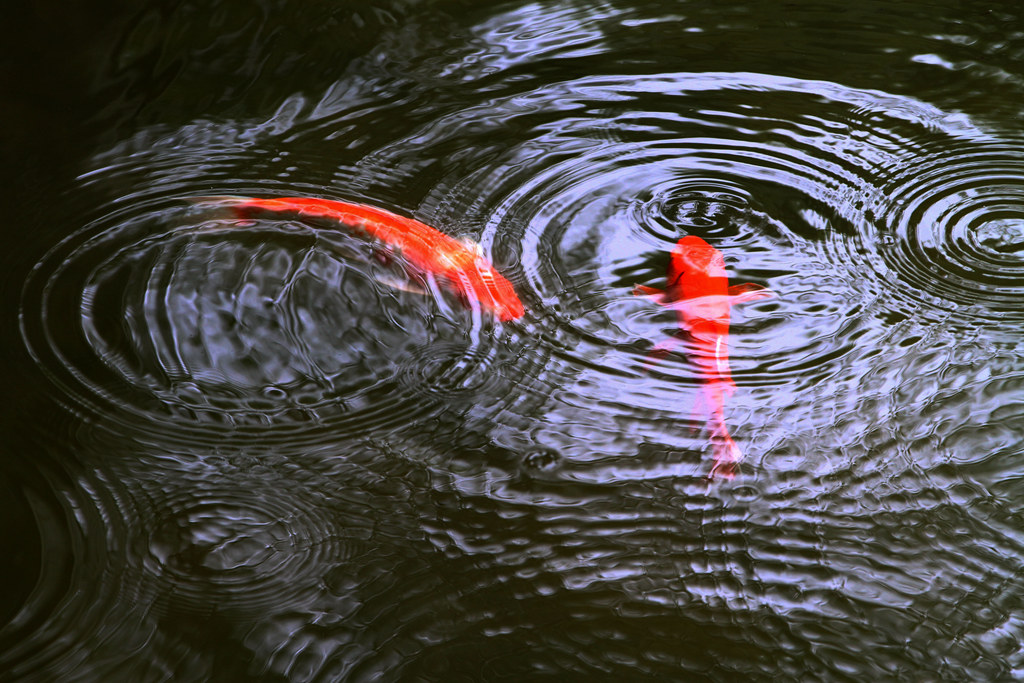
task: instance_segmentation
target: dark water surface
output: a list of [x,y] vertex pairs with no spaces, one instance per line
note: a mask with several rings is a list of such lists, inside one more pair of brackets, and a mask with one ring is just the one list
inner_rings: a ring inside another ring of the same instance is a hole
[[[904,2],[391,2],[164,2],[87,14],[40,5],[25,10],[2,66],[8,105],[0,118],[8,205],[0,284],[6,393],[0,464],[0,520],[7,543],[0,614],[0,677],[24,681],[635,680],[1012,680],[1024,674],[1024,23],[1018,3]],[[356,235],[288,217],[238,222],[183,200],[200,195],[308,195],[377,205],[475,242],[513,283],[528,314],[506,324],[437,290],[427,295],[387,284],[408,277],[402,263]],[[675,316],[630,293],[635,283],[662,287],[671,246],[690,233],[722,250],[731,280],[768,286],[777,296],[736,306],[729,340],[735,389],[724,414],[745,459],[735,480],[709,479],[711,445],[699,404],[701,377],[692,355],[674,353],[651,367],[646,353],[675,329]]]

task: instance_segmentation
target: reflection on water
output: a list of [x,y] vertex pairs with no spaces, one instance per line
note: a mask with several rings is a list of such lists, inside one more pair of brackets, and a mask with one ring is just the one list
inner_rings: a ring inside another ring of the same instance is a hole
[[[78,399],[72,408],[136,412],[157,423],[173,420],[172,431],[180,432],[203,423],[258,424],[297,422],[303,430],[327,422],[335,433],[345,425],[362,430],[406,423],[435,400],[404,400],[395,389],[400,382],[416,387],[453,381],[444,365],[429,362],[430,357],[495,355],[498,349],[459,306],[439,307],[429,296],[407,293],[402,285],[408,278],[399,261],[337,231],[322,234],[307,227],[211,220],[178,207],[155,208],[113,228],[100,223],[72,236],[51,252],[30,277],[23,306],[46,312],[40,319],[23,319],[25,337],[34,356],[62,385],[62,397]],[[77,365],[74,360],[96,354],[93,363]],[[434,364],[439,378],[431,379],[429,367]]]
[[[361,8],[226,3],[202,18],[187,4],[126,19],[112,53],[95,65],[97,90],[122,93],[93,116],[107,124],[45,204],[34,203],[4,258],[31,268],[6,292],[18,308],[16,348],[32,362],[13,371],[3,510],[14,539],[9,598],[0,605],[0,668],[23,680],[433,680],[605,676],[700,680],[890,679],[991,680],[1021,676],[1019,461],[1024,461],[1024,380],[1019,329],[1024,314],[1024,143],[1016,121],[1021,90],[1016,7],[942,10],[924,3],[778,6],[577,1],[499,4],[376,2]],[[668,253],[683,235],[697,235],[722,252],[729,281],[762,283],[778,295],[733,309],[728,343],[735,390],[728,400],[728,431],[747,455],[734,481],[708,481],[712,446],[692,408],[701,393],[700,359],[680,352],[649,368],[644,355],[676,322],[631,294],[634,283],[664,283]],[[214,195],[325,197],[380,206],[475,242],[512,282],[528,313],[504,323],[445,294],[409,292],[401,259],[345,230],[291,216],[232,221],[182,200]]]

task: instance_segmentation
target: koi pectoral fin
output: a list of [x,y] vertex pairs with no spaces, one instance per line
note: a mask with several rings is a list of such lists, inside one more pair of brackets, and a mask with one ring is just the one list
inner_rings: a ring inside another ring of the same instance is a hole
[[641,296],[650,300],[660,305],[665,305],[669,302],[666,301],[666,292],[662,290],[642,285],[637,284],[632,291],[633,296]]
[[744,283],[731,286],[727,289],[730,299],[730,303],[736,303],[774,297],[775,293],[763,286],[751,283]]
[[409,280],[405,280],[395,277],[381,275],[374,278],[379,283],[387,287],[397,290],[419,295],[426,295],[429,293],[427,289]]
[[662,358],[675,351],[685,344],[684,340],[677,337],[670,337],[655,344],[647,355]]
[[220,216],[229,216],[236,219],[243,219],[248,217],[244,209],[245,199],[240,197],[225,195],[211,195],[207,196],[188,197],[183,200],[190,205],[199,208],[215,212]]
[[231,195],[208,195],[204,196],[197,196],[184,198],[184,201],[191,205],[200,206],[230,206],[245,203],[245,198]]
[[684,340],[676,337],[670,337],[654,345],[645,356],[643,367],[644,372],[649,370],[662,360],[685,344]]

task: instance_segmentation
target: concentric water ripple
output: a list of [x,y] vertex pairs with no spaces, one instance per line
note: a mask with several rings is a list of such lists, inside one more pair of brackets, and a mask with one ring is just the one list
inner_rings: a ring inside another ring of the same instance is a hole
[[[319,425],[339,434],[347,429],[381,429],[391,425],[407,425],[445,407],[440,401],[481,390],[502,362],[490,336],[478,328],[487,322],[460,304],[402,290],[423,284],[411,281],[400,260],[377,253],[372,246],[343,233],[279,221],[238,223],[180,207],[138,204],[113,213],[66,240],[37,266],[25,289],[22,305],[22,331],[36,360],[79,409],[134,413],[174,431],[221,425],[305,429]],[[450,358],[450,362],[424,362],[425,354]]]
[[[884,675],[873,654],[880,648],[912,670],[975,671],[988,678],[1020,665],[1021,622],[1013,616],[1022,581],[1016,559],[1024,547],[1020,528],[1005,521],[1021,516],[1012,493],[1020,476],[996,484],[1005,495],[991,496],[993,475],[1018,470],[1023,453],[1021,375],[1015,354],[984,338],[957,339],[918,322],[912,331],[932,333],[920,343],[880,357],[861,394],[839,410],[826,406],[837,421],[826,430],[818,416],[807,424],[785,423],[762,435],[769,452],[739,486],[709,495],[683,477],[631,482],[506,481],[503,486],[492,476],[489,488],[463,489],[465,508],[451,514],[430,538],[450,555],[457,550],[477,559],[480,592],[462,597],[463,603],[482,602],[506,585],[522,615],[482,613],[494,658],[515,670],[517,660],[507,653],[524,648],[538,667],[558,653],[577,653],[562,666],[589,673],[588,652],[617,649],[620,633],[642,632],[644,661],[629,660],[629,646],[622,652],[627,670],[672,677],[677,641],[699,630],[709,641],[699,652],[684,651],[688,669],[705,667],[730,674],[765,672],[765,665],[750,668],[749,656],[733,657],[734,642],[770,643],[771,672],[784,677],[818,671],[824,679],[838,669]],[[575,618],[567,623],[549,615],[550,602],[573,604]],[[906,368],[902,384],[893,386],[893,365]],[[846,663],[849,650],[865,654],[864,663]],[[895,326],[887,345],[911,331]],[[587,425],[594,451],[606,447]],[[599,519],[587,511],[588,505],[606,510]],[[606,625],[602,629],[575,627],[592,621]]]
[[[81,178],[81,188],[114,206],[43,259],[25,288],[21,311],[24,336],[39,364],[79,416],[113,418],[108,443],[94,449],[58,511],[71,558],[88,568],[68,582],[66,612],[85,626],[49,630],[38,658],[62,674],[126,643],[136,660],[156,660],[142,679],[167,680],[177,664],[197,678],[282,677],[291,680],[397,678],[440,680],[552,676],[744,679],[997,679],[1022,670],[1017,475],[1021,458],[1019,340],[1004,332],[1020,317],[1018,149],[962,111],[845,82],[890,88],[890,74],[875,61],[818,70],[813,58],[883,53],[875,4],[827,21],[871,14],[866,32],[809,31],[797,9],[765,28],[747,5],[663,8],[543,1],[449,16],[431,6],[422,22],[407,21],[327,86],[292,85],[264,120],[208,121],[138,132]],[[442,230],[473,236],[511,272],[530,313],[519,325],[493,328],[457,306],[379,284],[406,274],[357,241],[289,221],[239,224],[169,205],[170,199],[211,193],[340,196],[411,210]],[[684,234],[699,234],[723,252],[731,280],[769,286],[778,296],[734,308],[729,350],[737,388],[726,409],[731,431],[748,455],[736,482],[708,486],[704,416],[693,411],[701,379],[686,349],[649,365],[650,347],[678,328],[673,314],[631,295],[633,284],[663,285],[668,250]],[[764,58],[776,32],[813,34],[813,52]],[[894,93],[921,92],[896,75]],[[883,67],[907,58],[889,50]]]
[[[553,86],[543,95],[487,102],[506,111],[503,126],[519,119],[530,131],[522,143],[456,186],[461,199],[449,202],[464,211],[489,215],[487,232],[520,231],[522,267],[543,321],[559,330],[544,335],[558,347],[573,348],[574,363],[598,363],[616,374],[634,374],[644,365],[643,350],[672,329],[672,317],[628,297],[634,282],[658,286],[664,277],[665,255],[682,234],[700,234],[724,253],[734,281],[752,281],[783,291],[786,296],[737,308],[732,337],[736,379],[744,384],[813,386],[840,370],[840,360],[875,331],[870,319],[904,319],[911,311],[886,269],[880,248],[884,219],[874,210],[883,194],[882,170],[911,166],[931,138],[971,141],[990,137],[962,116],[946,114],[927,104],[877,91],[857,91],[832,84],[754,74],[702,74],[585,78]],[[443,130],[463,130],[461,120],[479,120],[474,111],[460,111],[448,125],[431,125],[435,145],[444,145]],[[676,380],[685,382],[692,372],[670,365]],[[779,117],[780,105],[800,113],[790,119]],[[557,126],[544,118],[558,112]]]
[[967,315],[980,315],[993,322],[1011,324],[1024,317],[1024,147],[1005,145],[944,149],[906,167],[887,182],[878,218],[885,223],[879,250],[889,268],[902,279],[909,299],[921,298],[945,309],[967,308]]
[[[123,481],[110,485],[118,494],[118,509],[108,512],[124,514],[135,523],[125,534],[130,540],[126,552],[136,590],[151,604],[151,616],[191,620],[214,616],[232,623],[300,608],[318,596],[325,567],[358,549],[375,521],[366,516],[360,519],[335,512],[325,490],[335,484],[284,459],[271,450],[255,449],[245,452],[219,449],[205,452],[170,454],[122,467]],[[159,482],[168,475],[188,485],[172,488]],[[357,493],[362,483],[357,475],[348,484]],[[345,497],[355,503],[354,494]]]
[[[886,175],[894,169],[910,169],[937,140],[953,149],[993,138],[964,116],[948,114],[922,101],[827,83],[748,73],[678,73],[655,76],[601,76],[566,81],[529,95],[497,95],[478,107],[460,110],[423,127],[413,138],[425,159],[451,147],[450,133],[480,140],[481,163],[474,164],[472,151],[460,153],[456,168],[476,167],[467,177],[437,183],[444,196],[427,200],[442,219],[478,221],[483,243],[520,245],[507,259],[523,271],[523,297],[534,314],[532,358],[556,358],[535,388],[552,393],[533,432],[585,481],[683,474],[669,462],[637,464],[638,443],[667,444],[683,452],[702,448],[702,438],[682,438],[682,430],[703,424],[690,407],[699,380],[684,353],[666,360],[647,376],[646,350],[676,329],[675,317],[630,295],[634,283],[662,286],[667,253],[682,234],[699,234],[723,252],[733,282],[755,282],[780,292],[778,298],[739,306],[734,311],[730,338],[732,373],[745,392],[730,405],[737,423],[772,421],[772,412],[792,410],[771,399],[774,388],[814,402],[817,388],[840,377],[846,391],[855,391],[859,379],[848,370],[870,356],[885,327],[917,314],[922,300],[908,296],[890,272],[886,256]],[[408,162],[409,146],[404,138],[374,153],[376,166]],[[518,141],[496,157],[485,144],[495,126],[518,131]],[[949,304],[939,288],[926,300],[925,318],[948,320]],[[565,424],[585,424],[586,444],[563,432]]]
[[[6,672],[25,680],[167,680],[180,666],[209,679],[216,657],[191,653],[197,639],[223,643],[242,638],[253,624],[274,625],[310,611],[351,616],[363,601],[372,602],[377,593],[369,583],[395,568],[384,564],[384,558],[403,555],[418,532],[409,528],[401,478],[391,483],[386,475],[345,461],[346,454],[386,472],[394,467],[374,460],[381,453],[365,446],[332,452],[330,468],[299,448],[286,456],[278,446],[240,450],[228,447],[172,452],[135,451],[135,459],[110,459],[109,452],[124,437],[98,429],[83,432],[79,458],[92,465],[106,464],[101,471],[60,472],[56,500],[32,499],[37,531],[44,547],[38,583],[15,619],[0,630],[6,645],[0,657]],[[261,643],[260,659],[277,646]]]
[[[148,598],[138,594],[138,585],[125,575],[124,541],[134,510],[121,506],[123,489],[91,474],[60,469],[52,452],[39,452],[39,463],[51,478],[52,495],[42,496],[35,492],[28,493],[34,520],[33,531],[38,535],[42,550],[37,581],[17,616],[0,629],[5,645],[0,655],[5,674],[20,680],[89,680],[108,673],[124,661],[124,652],[145,648],[148,644],[166,643],[139,606],[149,604]],[[136,674],[148,678],[174,668],[166,659],[182,653],[171,646],[136,670]]]
[[192,492],[178,500],[167,500],[166,517],[158,522],[144,557],[145,571],[151,575],[155,593],[165,596],[158,609],[180,616],[184,614],[206,615],[215,613],[233,618],[251,618],[299,604],[315,584],[315,579],[299,580],[305,575],[322,571],[322,566],[337,556],[336,533],[323,529],[325,520],[312,514],[308,506],[297,506],[302,499],[294,496],[282,497],[279,491],[249,491],[243,499],[234,485],[229,489]]
[[[653,285],[663,276],[663,256],[682,233],[700,234],[721,249],[734,268],[731,276],[785,289],[787,297],[746,307],[753,312],[766,311],[756,322],[760,367],[745,369],[740,351],[738,374],[751,384],[776,384],[785,378],[815,383],[833,373],[845,346],[871,328],[860,324],[865,310],[882,319],[906,317],[912,305],[894,285],[886,264],[889,258],[885,174],[890,168],[911,169],[936,138],[951,147],[992,138],[962,115],[945,113],[926,103],[873,90],[855,90],[832,83],[752,73],[679,73],[654,76],[599,76],[549,84],[542,93],[505,95],[500,89],[489,101],[433,119],[384,145],[355,164],[340,163],[334,180],[361,189],[383,174],[418,169],[434,156],[448,154],[456,132],[462,148],[450,159],[451,177],[439,178],[427,199],[439,222],[482,223],[481,242],[514,268],[524,268],[527,305],[561,330],[558,345],[577,346],[577,338],[600,344],[585,355],[603,355],[610,349],[634,351],[603,360],[618,372],[633,373],[643,363],[639,349],[661,333],[642,319],[618,333],[611,332],[643,313],[618,299],[640,278]],[[333,127],[331,145],[355,135],[349,121],[375,108],[358,87],[343,97],[329,93],[319,104],[296,98],[266,126],[251,127],[249,135],[225,138],[246,156],[260,158],[259,139],[284,134],[297,147],[309,142],[319,155],[325,132]],[[977,248],[986,253],[993,239],[1012,249],[1012,220],[1004,218],[978,232]],[[496,158],[487,140],[497,127],[516,130],[517,140]],[[171,146],[156,159],[161,165],[193,159]],[[914,234],[904,241],[912,251],[926,251],[928,240]],[[266,166],[283,180],[295,177],[296,167]],[[204,169],[190,163],[175,173],[179,182]],[[738,351],[746,343],[742,319],[733,329]],[[908,266],[914,280],[928,280],[928,267]],[[941,285],[928,306],[944,308]],[[274,156],[288,165],[294,157],[284,150]]]

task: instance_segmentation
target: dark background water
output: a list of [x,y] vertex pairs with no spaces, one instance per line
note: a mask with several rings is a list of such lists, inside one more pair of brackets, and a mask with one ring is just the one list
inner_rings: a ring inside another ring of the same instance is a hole
[[[34,2],[17,10],[1,65],[0,139],[7,204],[0,295],[5,365],[0,518],[8,548],[0,610],[0,676],[10,680],[517,680],[610,677],[679,680],[1010,680],[1022,676],[1024,381],[1020,327],[1024,319],[1024,23],[1018,3],[400,2],[106,3],[105,11]],[[426,297],[380,284],[403,271],[357,237],[284,219],[236,225],[184,199],[217,194],[317,196],[376,204],[477,242],[517,287],[529,314],[503,325],[442,296]],[[735,481],[712,481],[697,367],[682,353],[646,370],[645,353],[674,328],[672,316],[630,295],[634,283],[661,286],[669,249],[684,234],[699,234],[724,252],[731,279],[768,285],[777,297],[736,307],[730,343],[737,388],[727,407],[728,425],[747,456]]]

